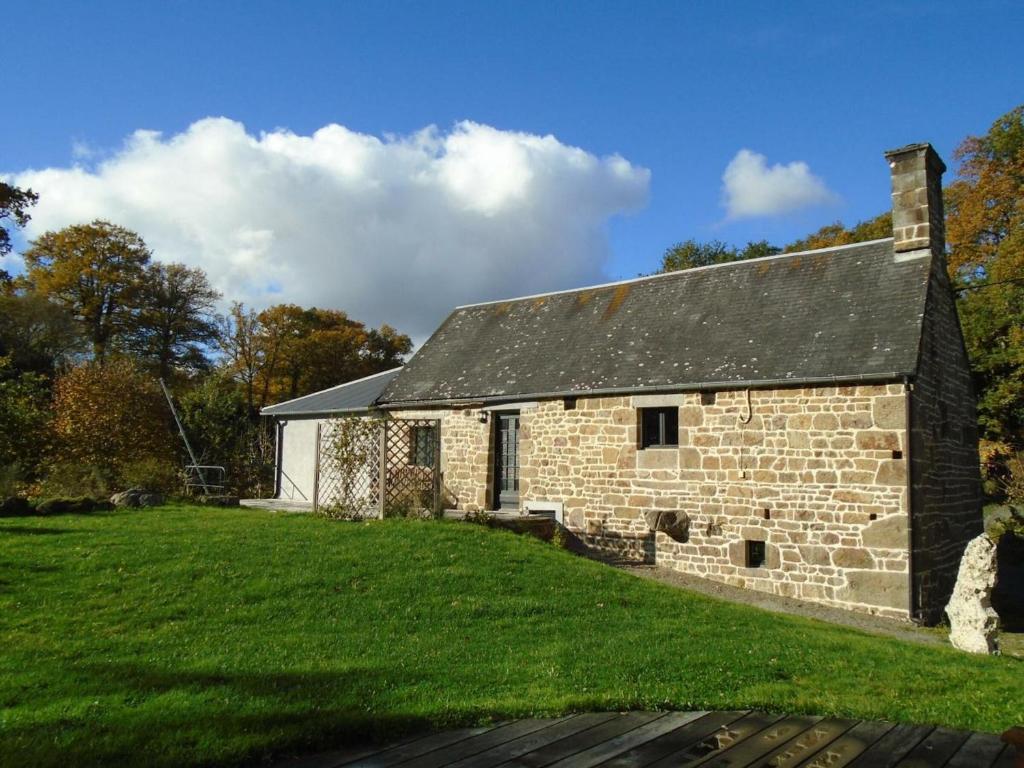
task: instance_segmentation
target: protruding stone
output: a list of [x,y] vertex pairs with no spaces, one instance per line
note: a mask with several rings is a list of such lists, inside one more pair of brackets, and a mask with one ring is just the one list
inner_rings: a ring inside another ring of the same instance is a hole
[[675,541],[684,542],[688,541],[689,537],[690,518],[685,512],[677,510],[648,510],[644,513],[646,522],[651,531],[664,533]]
[[950,622],[950,643],[955,647],[966,652],[988,654],[998,653],[998,616],[991,604],[992,593],[996,583],[997,573],[996,545],[987,535],[983,534],[970,541],[961,560],[957,581],[951,598],[945,610]]

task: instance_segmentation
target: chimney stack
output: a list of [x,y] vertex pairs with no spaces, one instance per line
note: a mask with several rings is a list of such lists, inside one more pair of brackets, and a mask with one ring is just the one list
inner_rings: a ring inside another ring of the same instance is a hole
[[894,249],[897,254],[926,249],[939,256],[945,254],[944,217],[942,187],[942,175],[947,167],[929,143],[919,143],[888,151],[885,155],[891,169],[892,187],[892,217],[894,240]]

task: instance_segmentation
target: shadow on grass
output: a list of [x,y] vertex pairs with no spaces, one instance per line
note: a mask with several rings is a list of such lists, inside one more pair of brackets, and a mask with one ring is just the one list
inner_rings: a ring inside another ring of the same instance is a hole
[[[24,764],[62,766],[75,765],[143,764],[156,766],[235,765],[261,763],[333,749],[387,742],[431,729],[435,724],[420,715],[378,714],[389,707],[391,693],[418,681],[403,678],[392,669],[365,668],[307,673],[275,672],[224,672],[170,671],[130,664],[90,665],[68,672],[81,697],[102,701],[96,716],[82,715],[7,727],[0,735],[0,753],[18,754],[25,758]],[[66,743],[62,756],[54,752],[54,730],[60,730]],[[486,719],[486,714],[462,713],[458,720]],[[205,751],[212,745],[230,745],[220,754]],[[68,691],[50,690],[55,700],[67,698]],[[147,708],[147,701],[158,697],[162,700]],[[35,710],[42,702],[33,700]]]
[[52,535],[75,534],[82,532],[73,529],[61,528],[39,528],[27,526],[13,525],[4,525],[0,527],[0,535],[4,534],[25,535]]

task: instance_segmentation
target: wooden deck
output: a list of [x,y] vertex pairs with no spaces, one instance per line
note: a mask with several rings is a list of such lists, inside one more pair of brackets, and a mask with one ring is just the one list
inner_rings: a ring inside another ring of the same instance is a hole
[[769,768],[1013,768],[1014,751],[994,735],[886,723],[804,716],[782,716],[753,711],[724,712],[670,712],[588,713],[553,719],[529,719],[504,722],[491,726],[438,732],[413,738],[397,744],[330,753],[280,763],[278,768],[384,768],[391,765],[412,768],[542,768],[636,767]]

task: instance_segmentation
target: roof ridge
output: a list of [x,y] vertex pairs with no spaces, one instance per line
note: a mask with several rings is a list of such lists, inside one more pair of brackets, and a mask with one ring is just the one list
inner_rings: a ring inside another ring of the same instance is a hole
[[880,243],[893,240],[892,236],[878,239],[802,251],[777,254],[763,257],[719,263],[669,272],[567,289],[467,304],[453,307],[457,310],[489,305],[509,303],[551,296],[581,292],[664,278],[675,275],[728,267],[742,266],[807,255],[837,251]]
[[361,382],[401,370],[405,366],[397,366],[397,367],[366,376],[331,387],[267,406],[260,409],[261,413],[268,410],[300,401],[314,396],[319,395],[346,387]]

